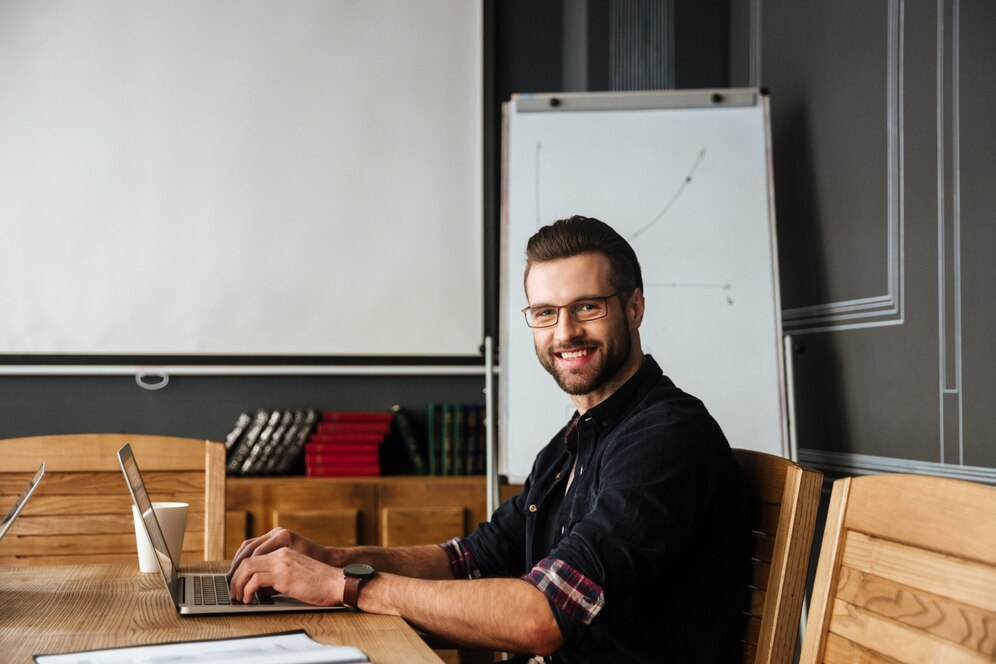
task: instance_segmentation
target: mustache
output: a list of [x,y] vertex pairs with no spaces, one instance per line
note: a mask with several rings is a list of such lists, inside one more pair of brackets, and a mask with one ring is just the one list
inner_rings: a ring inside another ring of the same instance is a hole
[[602,344],[592,341],[585,341],[581,340],[566,344],[556,344],[548,347],[548,351],[551,353],[557,353],[568,352],[591,348],[599,348]]

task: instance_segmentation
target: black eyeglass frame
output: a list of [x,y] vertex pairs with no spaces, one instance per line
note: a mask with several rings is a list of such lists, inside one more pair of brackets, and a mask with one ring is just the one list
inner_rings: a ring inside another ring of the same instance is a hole
[[[530,323],[530,310],[535,307],[529,306],[524,307],[521,312],[524,316],[527,326],[533,329],[542,329],[556,326],[559,322],[561,309],[567,309],[570,316],[575,322],[584,323],[602,319],[608,316],[608,300],[621,294],[620,290],[604,296],[581,298],[565,305],[558,306],[552,305],[542,308],[549,308],[556,309],[557,313],[555,320],[552,323],[544,325],[534,325]],[[576,305],[597,300],[603,300],[604,304],[604,313],[596,317],[579,320],[571,308]]]

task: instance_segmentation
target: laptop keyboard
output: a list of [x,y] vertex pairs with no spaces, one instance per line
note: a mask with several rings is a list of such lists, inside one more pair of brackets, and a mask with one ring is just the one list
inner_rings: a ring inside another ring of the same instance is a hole
[[193,583],[194,591],[193,604],[197,606],[230,605],[231,603],[227,581],[224,576],[210,575],[193,576]]
[[[192,575],[194,592],[193,606],[231,606],[232,602],[229,595],[229,588],[226,577],[222,575]],[[262,597],[256,593],[249,605],[271,605],[275,602],[269,597]]]

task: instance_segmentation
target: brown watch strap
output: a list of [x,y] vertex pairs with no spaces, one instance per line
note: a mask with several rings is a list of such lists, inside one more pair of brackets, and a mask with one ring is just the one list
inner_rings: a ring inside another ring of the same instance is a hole
[[361,584],[365,580],[355,577],[349,576],[345,576],[344,582],[343,599],[343,604],[348,607],[358,609],[358,598]]

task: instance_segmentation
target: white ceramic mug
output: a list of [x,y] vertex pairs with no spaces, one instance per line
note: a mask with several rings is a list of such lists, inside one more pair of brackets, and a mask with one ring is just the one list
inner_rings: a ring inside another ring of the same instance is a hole
[[[153,508],[172,558],[178,566],[180,562],[189,503],[174,502],[153,502]],[[142,525],[137,507],[132,504],[140,571],[145,572],[158,572],[159,568],[154,551],[145,529]]]

